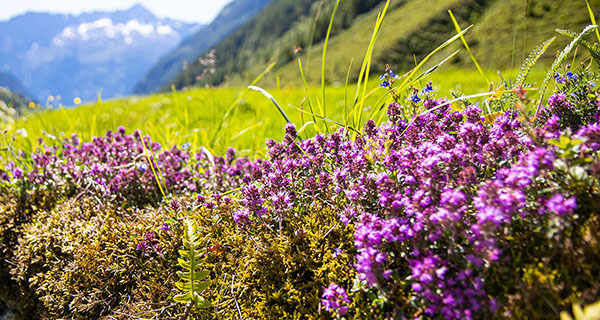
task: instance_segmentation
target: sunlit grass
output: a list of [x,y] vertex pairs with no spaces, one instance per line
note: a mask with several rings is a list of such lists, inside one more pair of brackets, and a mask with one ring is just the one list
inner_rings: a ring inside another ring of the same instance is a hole
[[[223,127],[217,137],[211,152],[222,154],[231,146],[252,157],[264,155],[265,139],[281,139],[284,134],[285,121],[271,101],[258,92],[250,91],[235,105],[230,116],[223,122],[224,112],[243,90],[234,88],[211,88],[148,96],[119,99],[84,105],[70,109],[51,110],[29,114],[14,125],[13,130],[24,128],[28,136],[15,135],[15,140],[11,142],[15,150],[31,151],[37,144],[37,137],[44,137],[47,143],[52,143],[51,135],[59,140],[77,133],[83,141],[89,141],[91,137],[104,135],[107,130],[115,130],[122,125],[130,132],[139,129],[166,147],[189,142],[194,148],[209,147],[214,131],[222,120]],[[486,92],[490,88],[475,70],[447,69],[434,72],[416,85],[424,86],[427,81],[432,81],[437,97],[450,97],[451,90],[460,92],[466,95]],[[298,111],[289,105],[309,111],[305,90],[301,88],[288,89],[268,89],[298,129],[305,123],[313,120],[311,116]],[[346,89],[342,87],[328,86],[327,93],[328,118],[344,124],[344,108]],[[518,70],[510,70],[499,73],[487,72],[487,77],[497,85],[504,79],[514,79]],[[364,107],[368,112],[386,91],[382,89],[377,89],[366,101]],[[544,70],[534,69],[527,82],[542,82]],[[302,135],[308,137],[315,133],[313,126],[308,126]],[[322,88],[315,87],[308,90],[311,96],[318,96]],[[369,89],[378,88],[379,80],[372,78]],[[350,92],[356,91],[356,86],[348,86]],[[334,131],[336,126],[329,124]]]

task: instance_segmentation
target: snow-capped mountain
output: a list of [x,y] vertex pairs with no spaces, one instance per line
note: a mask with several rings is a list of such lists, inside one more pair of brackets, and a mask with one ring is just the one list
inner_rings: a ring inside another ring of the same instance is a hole
[[38,99],[45,101],[47,96],[61,96],[64,105],[70,105],[76,96],[85,101],[95,100],[100,92],[103,98],[112,98],[128,94],[139,78],[164,54],[176,46],[184,38],[202,26],[168,19],[159,19],[139,4],[127,10],[112,12],[96,12],[83,14],[78,16],[43,13],[28,13],[0,23],[0,70],[9,71],[21,80]]

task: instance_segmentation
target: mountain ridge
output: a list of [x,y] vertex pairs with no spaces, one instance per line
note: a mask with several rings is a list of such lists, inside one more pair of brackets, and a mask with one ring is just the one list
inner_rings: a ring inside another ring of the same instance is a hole
[[178,44],[181,39],[198,29],[198,25],[174,20],[157,18],[148,10],[139,4],[128,9],[111,12],[100,11],[84,13],[78,15],[29,12],[0,23],[0,70],[6,70],[20,79],[37,99],[44,100],[48,96],[62,96],[62,103],[66,105],[72,104],[73,98],[78,97],[85,101],[95,100],[100,92],[105,99],[127,95],[146,69],[154,63],[168,50]]
[[162,87],[169,87],[169,81],[173,79],[181,70],[185,63],[191,62],[212,46],[219,42],[251,18],[268,4],[272,0],[234,0],[225,6],[216,18],[209,24],[186,38],[175,48],[165,55],[151,68],[146,73],[136,84],[132,92],[135,94],[146,94],[157,90]]

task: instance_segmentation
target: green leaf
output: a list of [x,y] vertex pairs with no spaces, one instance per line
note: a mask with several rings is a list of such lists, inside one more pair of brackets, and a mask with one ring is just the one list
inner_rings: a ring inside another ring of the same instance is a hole
[[178,289],[184,291],[189,291],[190,289],[190,287],[189,282],[176,282],[176,284],[175,284]]
[[190,302],[191,300],[191,293],[189,292],[185,292],[187,293],[179,294],[173,297],[173,300],[180,303],[184,303],[185,304]]
[[178,262],[181,267],[185,269],[189,269],[191,267],[188,261],[185,260],[181,258],[178,258]]
[[209,308],[211,305],[211,303],[207,300],[202,297],[199,297],[199,299],[197,299],[195,304],[196,308],[202,309]]
[[198,284],[195,288],[195,289],[197,292],[201,292],[207,289],[211,283],[208,280],[207,282],[203,282]]
[[199,281],[203,280],[208,276],[210,272],[208,271],[199,271],[194,273],[194,280]]
[[188,281],[191,279],[191,275],[190,272],[186,272],[178,271],[177,274],[178,275],[180,279]]

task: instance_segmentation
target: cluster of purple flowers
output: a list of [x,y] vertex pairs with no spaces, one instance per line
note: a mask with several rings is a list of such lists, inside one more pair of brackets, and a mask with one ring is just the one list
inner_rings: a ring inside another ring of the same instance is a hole
[[163,256],[162,252],[163,248],[158,242],[159,242],[154,233],[147,233],[143,235],[143,240],[136,244],[136,250],[141,252],[146,255],[150,255],[154,254],[162,257]]
[[323,305],[327,311],[336,311],[339,315],[344,316],[348,310],[348,305],[350,302],[349,298],[344,288],[335,283],[331,283],[327,288],[324,288],[324,292],[322,296],[322,301]]
[[[191,159],[187,148],[165,150],[137,132],[127,137],[123,128],[83,144],[75,135],[61,148],[42,145],[31,157],[31,169],[24,171],[12,163],[2,173],[40,188],[68,185],[80,192],[90,189],[128,199],[150,194],[156,199],[159,193],[152,166],[161,170],[160,180],[170,193],[191,192],[202,193],[196,198],[208,211],[224,203],[238,227],[248,233],[267,232],[294,234],[289,222],[315,208],[337,210],[341,223],[354,226],[356,255],[354,266],[361,284],[377,292],[393,305],[410,305],[413,312],[397,314],[409,318],[421,315],[451,319],[472,319],[489,317],[506,303],[505,297],[493,295],[499,290],[490,290],[491,274],[511,261],[510,239],[552,228],[549,237],[563,237],[570,225],[583,222],[574,217],[589,186],[598,186],[600,163],[596,154],[600,149],[600,125],[582,117],[581,128],[574,134],[562,131],[561,122],[573,108],[568,96],[559,92],[550,97],[544,113],[548,115],[543,127],[537,128],[531,123],[521,123],[517,111],[507,111],[490,125],[485,124],[482,111],[476,104],[458,112],[429,95],[433,89],[429,83],[416,97],[432,112],[404,121],[401,104],[393,103],[388,107],[389,122],[378,127],[372,120],[366,123],[363,134],[352,140],[349,133],[342,128],[330,135],[319,134],[305,141],[298,138],[295,126],[288,124],[283,142],[267,141],[268,158],[253,160],[237,158],[235,150],[229,149],[224,157],[215,157],[207,152],[199,152]],[[350,300],[343,287],[333,283],[324,289],[322,303],[326,309],[344,316],[349,310]],[[154,239],[146,239],[138,244],[138,250],[147,251]],[[396,79],[394,73],[388,70],[381,79]],[[220,193],[233,191],[235,199],[223,198]],[[145,155],[144,143],[152,155],[152,164]],[[173,211],[179,211],[180,204],[172,203]]]
[[142,137],[137,130],[131,135],[126,135],[125,128],[121,127],[116,132],[108,131],[104,137],[93,137],[91,142],[81,142],[77,134],[63,141],[60,145],[47,146],[41,138],[37,150],[29,156],[22,152],[18,160],[29,169],[24,171],[22,167],[11,161],[2,173],[3,180],[12,182],[26,190],[61,196],[89,193],[108,199],[116,198],[140,205],[155,203],[161,199],[163,191],[176,194],[187,192],[223,192],[237,187],[246,169],[242,158],[234,164],[235,153],[233,149],[229,150],[226,157],[212,157],[206,152],[197,153],[194,160],[190,159],[189,146],[180,148],[174,146],[170,149],[164,150],[159,143],[152,142],[149,136]]
[[[351,142],[343,128],[329,136],[318,135],[308,140],[297,140],[290,126],[282,143],[267,142],[270,158],[258,160],[249,166],[252,178],[243,182],[241,197],[245,208],[235,212],[234,219],[241,228],[250,228],[252,220],[264,222],[271,228],[303,212],[301,208],[317,203],[335,208],[339,211],[341,222],[355,224],[357,254],[355,267],[361,280],[371,287],[380,290],[392,301],[411,296],[412,304],[420,306],[423,313],[433,317],[440,315],[449,319],[474,319],[497,311],[498,301],[486,291],[486,272],[504,256],[505,237],[511,235],[511,224],[516,219],[523,221],[531,220],[532,227],[559,218],[567,224],[577,207],[576,195],[563,194],[564,190],[550,187],[557,174],[553,167],[557,151],[546,141],[561,134],[555,126],[527,133],[517,119],[519,113],[510,111],[497,118],[491,127],[483,123],[482,111],[475,105],[457,113],[446,107],[416,118],[409,124],[398,117],[400,106],[392,103],[388,111],[392,122],[379,127],[370,122],[366,126],[364,135]],[[409,286],[398,292],[399,279],[408,279]],[[427,105],[438,106],[440,101],[428,100]],[[553,192],[539,193],[542,187],[550,188]],[[332,290],[323,298],[329,302]]]

